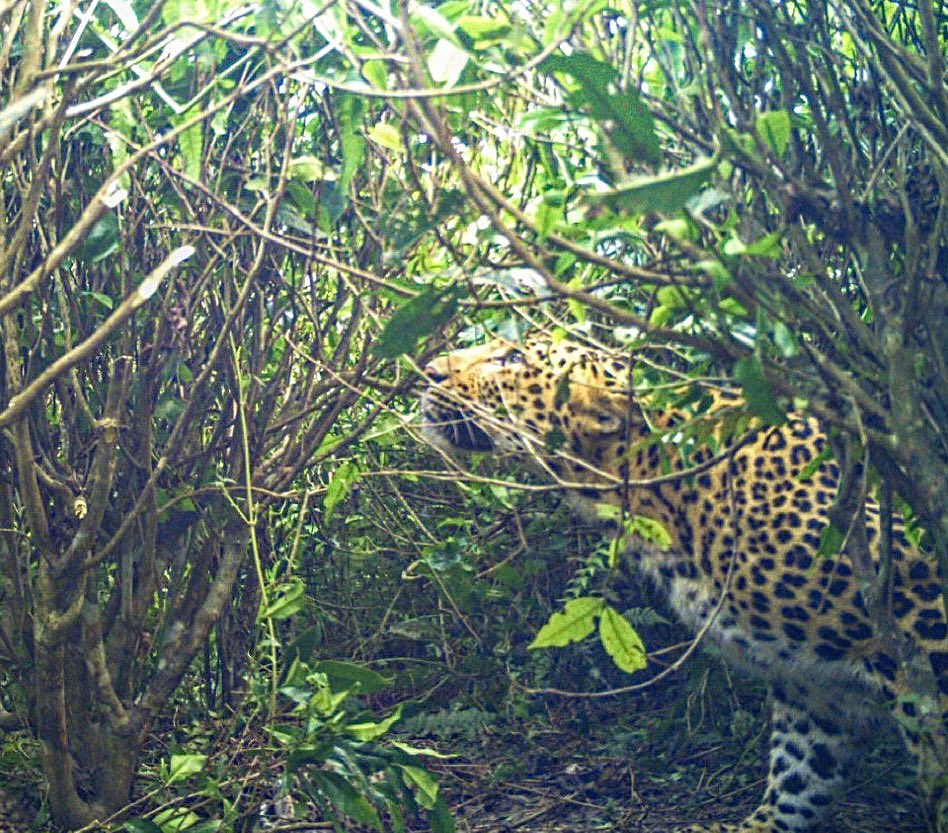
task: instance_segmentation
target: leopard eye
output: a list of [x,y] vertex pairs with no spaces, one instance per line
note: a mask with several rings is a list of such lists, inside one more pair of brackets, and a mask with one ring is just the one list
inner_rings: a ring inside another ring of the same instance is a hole
[[498,363],[502,366],[506,366],[519,364],[523,364],[525,360],[523,353],[520,350],[514,349],[497,358]]

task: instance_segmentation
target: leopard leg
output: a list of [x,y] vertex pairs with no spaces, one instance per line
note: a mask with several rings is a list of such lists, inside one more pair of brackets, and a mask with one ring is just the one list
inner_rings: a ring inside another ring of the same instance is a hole
[[809,833],[816,828],[845,781],[844,774],[852,745],[852,739],[847,729],[830,719],[812,714],[798,702],[791,701],[779,688],[775,693],[768,779],[766,790],[760,805],[742,823],[697,825],[683,829],[680,833]]

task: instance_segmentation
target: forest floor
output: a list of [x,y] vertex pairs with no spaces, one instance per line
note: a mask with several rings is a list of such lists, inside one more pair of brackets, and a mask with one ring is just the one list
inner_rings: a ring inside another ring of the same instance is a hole
[[[414,745],[435,748],[448,757],[426,761],[438,777],[454,814],[458,833],[667,833],[692,823],[738,821],[751,812],[764,789],[766,735],[754,704],[752,712],[723,728],[711,720],[685,731],[682,720],[671,718],[661,709],[624,714],[605,709],[532,715],[520,720],[477,722],[477,715],[448,711],[430,716],[429,727],[452,725],[459,732],[435,739],[430,732],[402,738]],[[820,829],[821,833],[926,833],[927,829],[915,794],[912,768],[894,736],[875,737],[858,753],[850,787]],[[26,833],[32,829],[30,806],[15,792],[0,790],[0,833]],[[324,831],[333,829],[330,823],[295,821],[272,829]],[[421,820],[409,826],[412,833],[425,833],[427,828]]]
[[[669,761],[657,755],[649,738],[633,740],[629,754],[616,755],[616,735],[603,728],[582,734],[553,730],[526,739],[522,734],[492,737],[469,759],[453,758],[440,767],[441,781],[451,800],[459,833],[583,833],[602,830],[629,833],[667,833],[695,822],[736,822],[753,810],[763,791],[766,764],[762,739],[747,744],[721,743],[679,749]],[[881,748],[861,750],[852,783],[821,829],[821,833],[924,833],[927,829],[918,799],[912,791],[911,765],[895,744],[887,742]]]

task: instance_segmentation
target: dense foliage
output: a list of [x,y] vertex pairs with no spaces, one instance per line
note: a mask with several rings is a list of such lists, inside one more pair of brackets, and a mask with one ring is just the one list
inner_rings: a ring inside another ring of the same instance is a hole
[[[0,727],[44,777],[52,821],[73,828],[172,802],[140,830],[251,828],[268,790],[296,791],[298,806],[392,830],[421,806],[435,829],[451,829],[445,802],[416,748],[388,742],[397,702],[413,700],[415,728],[425,727],[425,702],[498,703],[520,717],[532,708],[516,681],[553,686],[555,663],[579,663],[587,688],[617,677],[597,648],[563,659],[526,650],[558,597],[606,596],[637,625],[663,625],[643,599],[618,593],[610,553],[536,484],[521,484],[478,461],[469,477],[420,445],[410,422],[419,367],[443,346],[538,327],[644,351],[652,358],[636,382],[659,386],[669,373],[734,377],[758,418],[778,423],[790,407],[806,408],[830,426],[845,478],[823,552],[854,533],[868,491],[879,494],[884,517],[904,510],[948,576],[948,364],[948,97],[945,10],[937,3],[728,0],[704,3],[448,3],[130,0],[58,4],[0,1],[0,624]],[[858,564],[880,638],[894,639],[886,574]],[[932,668],[900,643],[901,670],[920,701],[934,698]],[[931,740],[929,779],[944,777],[948,755],[938,726],[919,726]],[[200,797],[172,803],[200,774]]]

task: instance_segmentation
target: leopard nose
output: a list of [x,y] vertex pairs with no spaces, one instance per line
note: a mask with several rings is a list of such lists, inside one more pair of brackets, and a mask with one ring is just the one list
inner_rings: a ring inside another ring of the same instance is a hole
[[432,363],[429,363],[424,369],[424,374],[433,384],[438,384],[448,379],[448,375],[445,371]]

